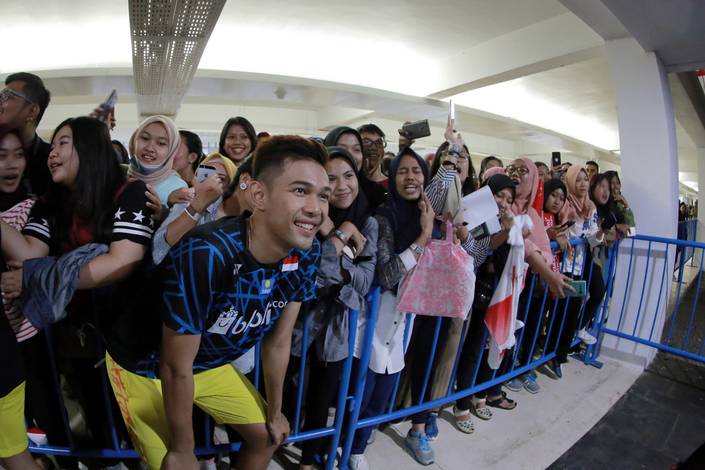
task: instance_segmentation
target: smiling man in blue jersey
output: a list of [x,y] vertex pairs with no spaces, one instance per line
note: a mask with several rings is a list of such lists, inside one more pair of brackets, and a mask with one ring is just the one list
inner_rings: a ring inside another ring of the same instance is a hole
[[[162,337],[160,352],[134,361],[119,357],[108,346],[107,364],[114,392],[134,444],[150,468],[179,469],[197,469],[192,424],[192,404],[196,404],[220,423],[229,425],[241,435],[244,442],[238,458],[237,469],[266,469],[276,448],[288,437],[289,425],[281,410],[283,382],[290,354],[291,333],[302,302],[313,298],[320,248],[315,236],[327,214],[330,189],[324,167],[327,157],[325,149],[316,142],[296,136],[276,136],[259,143],[254,156],[253,178],[249,191],[254,210],[251,216],[221,219],[191,231],[172,248],[163,265],[164,272],[163,291],[161,295]],[[229,364],[261,340],[266,402],[246,378]]]

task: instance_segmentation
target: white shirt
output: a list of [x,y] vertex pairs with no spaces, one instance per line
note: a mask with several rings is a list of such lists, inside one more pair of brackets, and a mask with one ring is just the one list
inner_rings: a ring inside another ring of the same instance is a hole
[[[600,245],[604,239],[604,234],[597,236],[599,230],[597,209],[594,209],[591,216],[586,219],[577,216],[575,224],[570,227],[567,234],[569,238],[583,238],[587,240],[590,248]],[[567,251],[562,268],[562,272],[576,276],[581,276],[587,248],[585,244],[580,244]],[[590,267],[586,266],[589,272]]]

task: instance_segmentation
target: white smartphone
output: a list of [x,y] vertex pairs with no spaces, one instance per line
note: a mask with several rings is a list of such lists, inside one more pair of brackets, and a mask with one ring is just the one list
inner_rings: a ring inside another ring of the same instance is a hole
[[196,171],[195,175],[197,182],[201,183],[211,176],[217,174],[217,171],[215,167],[208,165],[199,165]]
[[449,102],[449,112],[451,120],[454,120],[455,118],[455,107],[454,103],[452,99],[450,99]]

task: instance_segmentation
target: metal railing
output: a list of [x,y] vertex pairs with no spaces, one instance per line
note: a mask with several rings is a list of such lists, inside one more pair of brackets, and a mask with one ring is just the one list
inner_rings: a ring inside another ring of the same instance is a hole
[[[425,366],[414,363],[414,367],[425,367],[421,399],[409,406],[398,405],[401,382],[399,375],[385,413],[361,419],[360,414],[374,331],[380,304],[380,288],[373,289],[368,296],[367,320],[356,375],[353,376],[353,357],[359,312],[351,310],[349,318],[348,356],[344,363],[335,405],[336,414],[332,425],[324,428],[304,431],[305,419],[304,403],[307,350],[302,351],[297,391],[295,415],[290,417],[292,426],[289,442],[298,442],[312,439],[329,438],[326,468],[331,469],[337,462],[340,468],[346,468],[355,432],[363,428],[403,418],[425,410],[436,409],[504,382],[537,368],[555,358],[560,338],[566,330],[570,334],[570,345],[574,348],[581,343],[575,336],[577,329],[565,330],[574,313],[568,301],[557,301],[534,275],[528,277],[523,303],[517,316],[526,326],[538,314],[538,325],[526,334],[527,327],[517,331],[515,348],[507,353],[510,357],[507,366],[493,371],[486,380],[479,380],[479,371],[487,357],[483,346],[486,342],[488,331],[484,324],[480,349],[472,368],[472,382],[470,388],[458,389],[455,384],[471,317],[464,321],[446,393],[439,397],[431,397],[428,392],[442,343],[443,318],[436,318],[431,352]],[[580,268],[575,265],[577,257],[573,257],[573,265],[567,270],[563,260],[562,272],[577,273],[590,287],[594,276],[600,276],[605,290],[593,321],[585,321],[587,301],[574,299],[580,303],[577,325],[583,324],[598,340],[597,344],[581,348],[576,356],[586,364],[600,366],[598,359],[604,334],[703,361],[703,343],[696,346],[689,340],[695,331],[695,317],[699,298],[697,294],[684,327],[678,303],[663,328],[664,336],[659,338],[658,320],[649,318],[648,336],[644,332],[646,304],[638,306],[635,326],[625,321],[626,299],[618,305],[614,301],[616,289],[632,290],[642,288],[642,301],[647,283],[636,283],[634,269],[639,259],[647,259],[646,278],[653,273],[652,246],[658,244],[666,245],[664,265],[660,272],[661,279],[656,312],[664,305],[670,284],[669,259],[673,259],[676,245],[698,254],[702,266],[705,244],[687,241],[638,236],[624,240],[593,254],[585,239],[571,240],[571,250],[583,251]],[[139,457],[133,449],[122,448],[116,433],[111,411],[113,396],[108,386],[104,365],[100,364],[103,369],[103,395],[112,437],[112,448],[93,449],[79,447],[72,439],[67,446],[29,446],[32,452],[80,457],[129,459]],[[207,455],[239,450],[239,443],[213,445],[212,425],[207,422],[205,426],[204,446],[196,449],[196,454]],[[622,285],[615,282],[619,266],[627,266],[626,281]],[[259,387],[261,372],[257,346],[254,384]],[[312,319],[307,315],[303,320],[303,344],[307,344],[308,324]],[[62,414],[67,433],[71,437],[68,417],[62,402]],[[403,342],[408,346],[411,330],[408,320]],[[54,383],[61,398],[59,377],[54,366]],[[55,362],[50,334],[49,339],[50,361]],[[602,260],[602,269],[593,261],[589,261],[591,257]],[[696,280],[699,288],[702,276],[702,271]],[[683,339],[678,336],[681,331],[685,332]],[[647,244],[645,256],[643,245]]]

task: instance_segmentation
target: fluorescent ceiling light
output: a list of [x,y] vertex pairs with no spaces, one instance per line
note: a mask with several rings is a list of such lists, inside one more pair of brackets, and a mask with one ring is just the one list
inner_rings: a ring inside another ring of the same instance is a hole
[[0,66],[0,73],[9,73],[21,71],[104,67],[131,67],[132,62],[129,20],[127,15],[103,16],[91,11],[91,15],[77,16],[69,22],[58,21],[55,16],[51,21],[33,17],[4,23],[0,31],[0,43],[4,44]]
[[520,121],[565,135],[606,151],[619,148],[619,136],[617,130],[610,128],[592,117],[572,111],[558,102],[551,101],[545,97],[533,93],[522,82],[522,78],[509,81],[462,93],[451,97],[457,104]]

